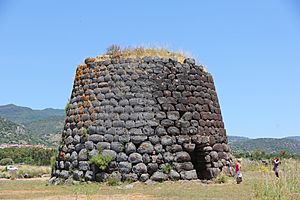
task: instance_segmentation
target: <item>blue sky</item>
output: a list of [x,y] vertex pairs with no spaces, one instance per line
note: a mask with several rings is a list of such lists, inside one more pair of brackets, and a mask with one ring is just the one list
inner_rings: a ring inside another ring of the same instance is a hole
[[63,108],[71,93],[73,80],[77,64],[81,63],[86,57],[99,55],[104,52],[109,45],[118,43],[121,47],[140,45],[162,46],[175,50],[183,50],[192,54],[200,63],[205,65],[214,77],[227,133],[231,135],[247,136],[252,138],[261,137],[282,137],[290,135],[300,135],[300,94],[299,90],[300,82],[300,4],[295,0],[271,0],[233,1],[229,0],[217,1],[161,1],[157,0],[147,1],[73,1],[69,0],[61,1],[32,1],[0,0],[0,67],[1,71],[0,86],[0,105],[12,103],[37,109],[50,108]]

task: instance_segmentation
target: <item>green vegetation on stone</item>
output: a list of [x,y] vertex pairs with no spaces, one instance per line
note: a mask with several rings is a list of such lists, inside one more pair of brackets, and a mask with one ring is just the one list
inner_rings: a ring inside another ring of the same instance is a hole
[[102,61],[114,58],[121,58],[125,59],[130,58],[137,58],[150,57],[169,58],[174,59],[181,63],[183,63],[186,58],[191,56],[187,55],[187,53],[183,52],[178,52],[170,51],[169,49],[160,47],[146,47],[142,46],[132,47],[121,48],[121,47],[115,44],[114,44],[107,48],[107,49],[106,53],[102,55],[96,57],[96,61]]
[[98,154],[94,156],[89,160],[90,164],[94,164],[96,166],[100,169],[102,170],[106,170],[112,160],[112,157],[110,156],[103,156],[100,151]]
[[172,168],[172,167],[169,163],[165,163],[167,164],[163,165],[162,169],[163,173],[168,174],[171,172]]

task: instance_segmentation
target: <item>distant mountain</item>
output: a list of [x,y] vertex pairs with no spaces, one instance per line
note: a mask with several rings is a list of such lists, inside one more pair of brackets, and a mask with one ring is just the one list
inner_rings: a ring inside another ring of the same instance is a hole
[[266,152],[267,153],[278,153],[281,151],[286,151],[297,154],[300,154],[300,141],[298,140],[287,138],[279,138],[281,139],[273,138],[259,138],[255,139],[237,140],[232,140],[230,136],[229,139],[229,143],[231,147],[232,150],[235,151],[250,152],[256,150],[261,150]]
[[34,110],[30,108],[26,107],[17,106],[13,104],[10,104],[6,105],[0,106],[0,116],[16,123],[25,125],[26,124],[35,121],[47,119],[49,117],[58,116],[62,117],[65,116],[64,110],[62,109],[55,109],[49,108],[42,110]]
[[17,124],[8,120],[4,118],[0,117],[0,143],[9,143],[28,144],[37,144],[37,139],[27,131],[23,125],[21,125]]
[[288,136],[290,137],[285,137],[286,139],[290,139],[298,141],[300,141],[300,136]]
[[30,130],[31,133],[34,137],[42,139],[39,141],[43,144],[50,146],[56,146],[59,144],[61,136],[61,132],[63,129],[65,117],[63,116],[53,116],[45,119],[34,121],[26,124],[25,127]]
[[[60,141],[61,132],[63,129],[65,114],[63,109],[55,109],[49,108],[41,110],[34,110],[30,108],[26,107],[17,106],[13,104],[7,104],[9,105],[0,106],[0,117],[2,117],[2,121],[5,120],[10,123],[3,125],[3,126],[7,127],[11,126],[11,131],[8,132],[11,134],[4,134],[8,136],[5,143],[35,143],[42,144],[50,146],[57,146],[59,139]],[[13,138],[12,133],[16,126],[22,127],[25,133],[22,139],[22,135],[18,134]],[[0,139],[0,143],[3,143]]]
[[240,136],[228,136],[228,140],[231,142],[239,142],[248,140],[251,138]]

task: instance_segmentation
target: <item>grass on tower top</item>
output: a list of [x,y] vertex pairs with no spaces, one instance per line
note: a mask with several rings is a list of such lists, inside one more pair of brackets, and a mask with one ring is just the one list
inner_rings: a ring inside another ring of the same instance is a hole
[[108,59],[117,58],[121,58],[125,59],[130,58],[138,58],[149,57],[170,58],[176,60],[182,64],[184,60],[189,57],[187,53],[181,52],[173,52],[165,48],[158,48],[154,47],[150,48],[142,47],[127,47],[122,49],[117,45],[110,45],[112,46],[108,47],[106,53],[96,57],[97,62],[98,61],[103,61]]

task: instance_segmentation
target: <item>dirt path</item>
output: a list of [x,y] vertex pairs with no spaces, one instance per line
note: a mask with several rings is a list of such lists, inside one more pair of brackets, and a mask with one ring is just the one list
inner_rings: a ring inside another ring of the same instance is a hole
[[[159,200],[158,198],[150,197],[152,196],[147,196],[142,194],[136,193],[137,194],[123,195],[93,195],[89,196],[81,195],[75,195],[57,196],[45,197],[41,199],[48,200],[88,200],[100,200],[98,199],[105,200]],[[38,199],[40,198],[35,198]]]
[[[54,194],[49,196],[48,197],[49,193],[53,193],[54,188],[44,189],[36,189],[38,188],[27,190],[21,187],[19,188],[1,190],[0,193],[0,199],[15,199],[13,198],[20,199],[32,199],[36,200],[40,199],[47,200],[99,200],[97,199],[106,200],[160,200],[157,198],[155,198],[149,195],[145,195],[141,193],[122,194],[102,195],[84,195],[80,194],[76,195],[72,195],[68,194],[64,195],[58,195]],[[17,179],[13,180],[7,179],[0,179],[0,184],[4,182],[11,184],[23,182],[25,184],[31,184],[28,182],[33,181],[41,181],[46,183],[49,179],[48,177],[42,177],[44,178],[39,178]]]
[[49,179],[49,177],[39,177],[35,178],[20,178],[12,180],[5,178],[0,178],[0,181],[31,181],[35,180],[44,181],[48,181]]

